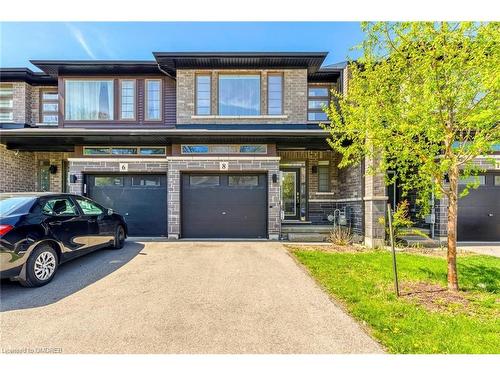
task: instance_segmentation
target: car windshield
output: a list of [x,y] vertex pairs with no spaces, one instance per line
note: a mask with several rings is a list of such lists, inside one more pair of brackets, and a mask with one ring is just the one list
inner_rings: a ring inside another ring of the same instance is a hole
[[5,197],[0,196],[0,216],[5,216],[10,214],[19,208],[25,205],[30,202],[34,201],[36,199],[33,197],[25,197],[19,196],[21,197],[3,196]]

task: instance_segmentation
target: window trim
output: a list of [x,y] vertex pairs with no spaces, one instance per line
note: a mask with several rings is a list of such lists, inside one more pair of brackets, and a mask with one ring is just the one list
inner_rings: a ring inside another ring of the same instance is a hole
[[[196,73],[195,74],[195,86],[194,91],[195,111],[195,115],[198,116],[211,116],[213,111],[212,110],[212,74],[209,72],[206,73],[200,72]],[[201,76],[205,76],[209,78],[209,113],[207,114],[199,114],[198,109],[198,77],[200,77]]]
[[[267,74],[267,88],[266,86],[267,94],[267,115],[272,116],[277,116],[284,115],[284,91],[285,87],[284,82],[284,74],[281,72],[271,72]],[[270,94],[269,87],[270,87],[269,82],[269,78],[273,76],[280,76],[281,78],[281,110],[279,114],[270,114],[269,109],[269,104],[270,100],[269,95]]]
[[[313,84],[309,83],[307,87],[307,121],[311,123],[329,122],[328,118],[325,120],[309,120],[309,113],[324,113],[323,108],[313,109],[309,109],[309,101],[312,100],[325,100],[329,103],[331,103],[331,95],[332,85],[327,83]],[[310,96],[309,93],[310,88],[327,88],[328,96]]]
[[[256,72],[226,72],[217,74],[217,106],[216,104],[217,111],[217,115],[224,117],[244,117],[242,118],[251,117],[259,117],[263,116],[262,111],[262,72],[258,71]],[[220,77],[223,76],[259,76],[259,113],[256,115],[220,115],[220,92],[221,94],[220,85]]]
[[[76,123],[76,124],[81,123],[98,124],[103,122],[107,123],[111,123],[119,121],[116,116],[117,108],[117,87],[116,83],[117,79],[115,77],[105,76],[93,76],[91,77],[73,77],[63,78],[62,91],[62,96],[60,91],[59,94],[59,100],[61,105],[60,110],[62,117],[59,121],[60,123],[62,121],[69,124]],[[112,103],[111,108],[113,112],[113,119],[81,120],[71,120],[66,118],[66,104],[67,100],[66,83],[68,81],[112,81],[112,87],[113,99]]]
[[[147,78],[145,79],[144,80],[144,122],[158,123],[163,121],[163,79],[161,78]],[[159,119],[149,119],[148,112],[148,82],[150,82],[151,81],[158,81],[160,82],[160,86],[159,93],[160,91],[159,104]]]
[[[118,119],[121,121],[126,121],[135,122],[137,121],[138,105],[138,99],[137,101],[138,96],[137,79],[131,78],[120,78],[118,84],[118,115],[119,113]],[[122,85],[124,81],[129,81],[133,82],[134,87],[133,88],[133,102],[134,114],[133,118],[122,118]]]
[[[60,113],[60,107],[59,92],[57,87],[52,88],[41,88],[39,94],[39,122],[43,124],[49,124],[55,126],[59,125]],[[50,104],[57,104],[58,107],[57,111],[44,111],[43,106],[45,103]],[[44,115],[51,116],[57,116],[57,122],[44,122]],[[57,99],[44,99],[43,97],[45,93],[54,93],[57,95]]]

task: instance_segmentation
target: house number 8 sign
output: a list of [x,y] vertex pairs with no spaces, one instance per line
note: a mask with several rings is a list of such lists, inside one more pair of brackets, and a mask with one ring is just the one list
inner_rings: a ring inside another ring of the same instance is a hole
[[229,168],[229,163],[227,162],[220,162],[220,163],[219,167],[220,171],[227,171]]

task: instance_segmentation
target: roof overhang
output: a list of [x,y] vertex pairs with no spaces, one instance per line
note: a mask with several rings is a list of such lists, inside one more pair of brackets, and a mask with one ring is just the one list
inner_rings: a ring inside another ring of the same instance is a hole
[[230,130],[229,125],[213,129],[194,127],[163,129],[68,129],[63,128],[51,129],[34,128],[16,129],[0,129],[0,142],[6,145],[8,149],[24,151],[72,151],[76,145],[169,145],[173,143],[204,143],[208,142],[215,143],[248,143],[252,142],[261,143],[274,143],[289,147],[302,147],[306,145],[311,148],[320,149],[328,148],[326,140],[329,134],[317,126],[305,126],[295,129],[290,125],[270,129],[263,127],[243,128],[239,127]]
[[48,75],[55,77],[62,75],[77,75],[81,74],[88,75],[101,75],[128,74],[132,75],[137,74],[161,74],[156,61],[116,61],[104,60],[83,60],[79,61],[73,60],[30,60],[31,63]]
[[47,74],[39,72],[34,72],[27,68],[0,68],[0,82],[26,82],[33,85],[57,85],[57,80],[53,77]]
[[300,53],[294,52],[234,52],[230,53],[214,52],[192,52],[178,53],[154,52],[153,55],[162,68],[174,76],[177,69],[273,69],[277,68],[284,69],[307,69],[311,73],[317,71],[320,67],[327,55],[327,52],[304,52]]

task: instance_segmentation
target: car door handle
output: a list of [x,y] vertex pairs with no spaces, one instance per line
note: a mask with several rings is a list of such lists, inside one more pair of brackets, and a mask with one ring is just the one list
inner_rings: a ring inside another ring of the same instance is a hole
[[94,223],[98,220],[94,218],[91,218],[87,220],[89,221],[87,222],[92,223]]
[[58,226],[62,225],[62,222],[60,221],[52,221],[54,222],[50,222],[49,225]]

